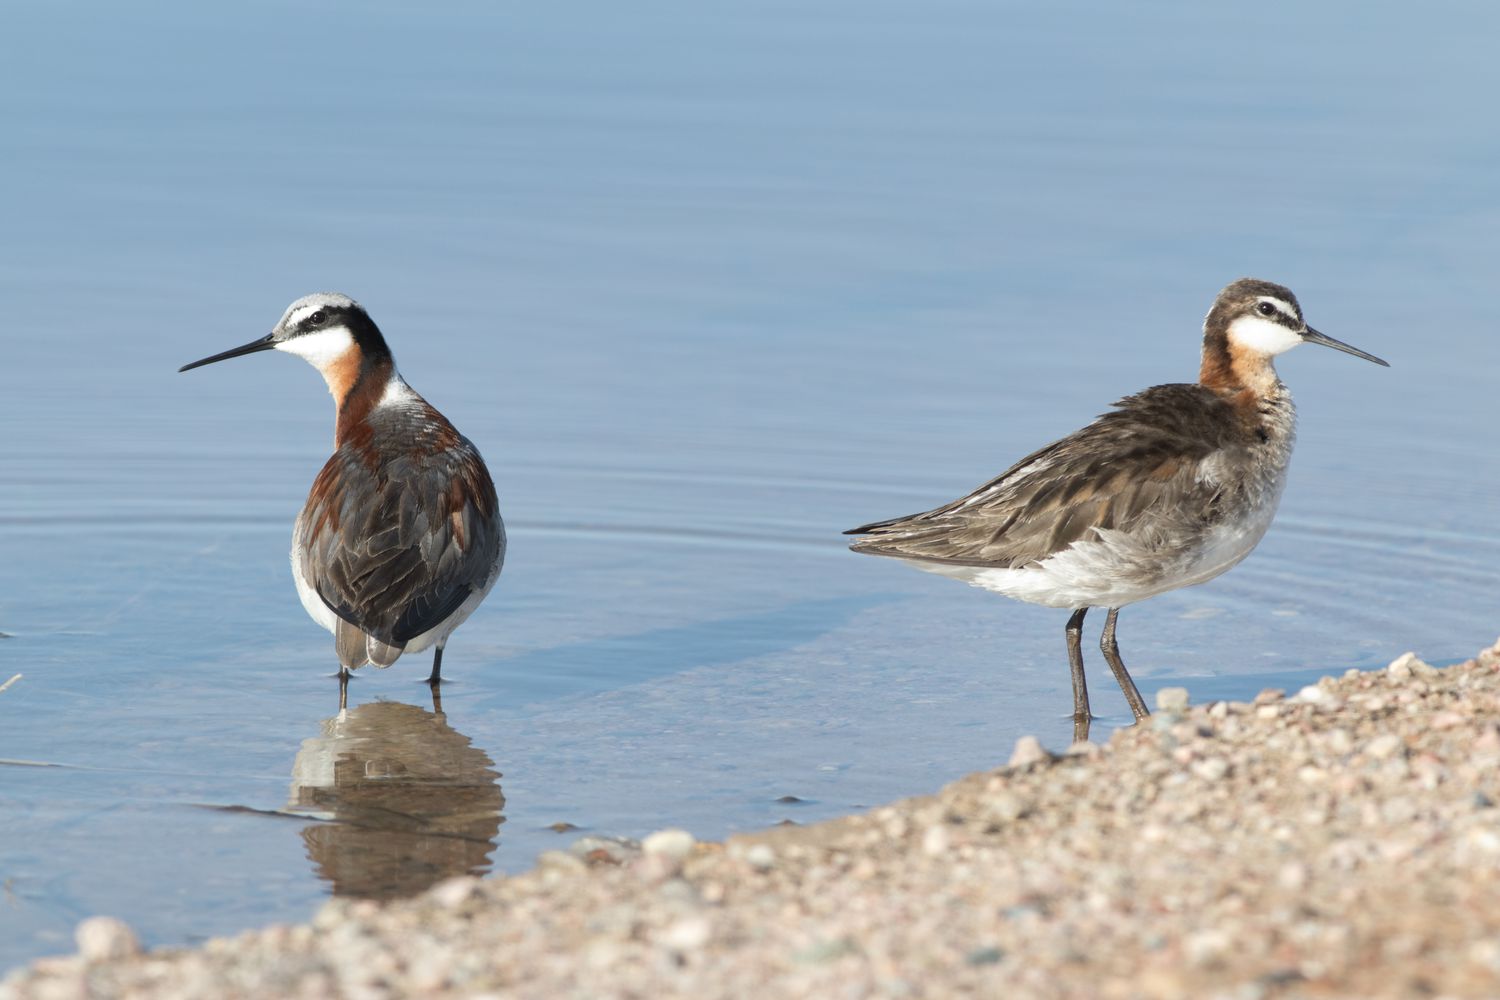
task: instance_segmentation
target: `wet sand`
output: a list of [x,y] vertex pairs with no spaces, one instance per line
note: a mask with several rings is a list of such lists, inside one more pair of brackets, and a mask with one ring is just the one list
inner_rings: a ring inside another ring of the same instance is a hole
[[1384,670],[1330,678],[1297,693],[1265,692],[1253,702],[1188,706],[1181,690],[1160,691],[1158,713],[1145,724],[1055,756],[1028,738],[1018,743],[1007,766],[963,778],[937,793],[815,826],[782,828],[708,845],[668,830],[635,844],[587,837],[514,878],[452,880],[400,904],[330,901],[309,925],[271,927],[186,950],[140,951],[128,927],[103,917],[79,925],[79,954],[35,962],[0,983],[0,998],[145,997],[896,997],[989,996],[1186,998],[1500,996],[1500,647],[1500,642],[1471,661],[1438,671],[1408,654]]

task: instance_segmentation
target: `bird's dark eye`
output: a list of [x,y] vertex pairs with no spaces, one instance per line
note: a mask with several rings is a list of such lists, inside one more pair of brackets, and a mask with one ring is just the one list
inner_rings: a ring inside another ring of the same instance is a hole
[[309,326],[320,326],[326,321],[326,313],[321,310],[314,312],[306,321]]
[[1277,311],[1275,307],[1270,302],[1260,302],[1257,308],[1259,313],[1263,316],[1269,317],[1275,315]]

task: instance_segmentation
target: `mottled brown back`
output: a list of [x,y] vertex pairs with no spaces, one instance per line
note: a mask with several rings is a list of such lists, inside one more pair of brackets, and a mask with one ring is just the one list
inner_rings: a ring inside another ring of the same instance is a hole
[[304,578],[339,617],[380,642],[399,647],[442,622],[487,581],[505,544],[493,484],[476,449],[436,412],[424,404],[372,411],[365,434],[349,434],[318,475],[298,523],[300,565]]

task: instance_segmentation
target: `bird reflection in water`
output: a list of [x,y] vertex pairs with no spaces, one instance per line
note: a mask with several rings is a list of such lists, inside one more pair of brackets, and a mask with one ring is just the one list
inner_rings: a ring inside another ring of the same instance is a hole
[[343,710],[321,723],[321,735],[305,741],[295,759],[288,811],[321,819],[302,831],[309,859],[336,896],[390,900],[413,895],[448,877],[487,872],[503,818],[504,798],[492,760],[466,737],[449,726],[434,687],[434,711],[396,702],[374,702]]

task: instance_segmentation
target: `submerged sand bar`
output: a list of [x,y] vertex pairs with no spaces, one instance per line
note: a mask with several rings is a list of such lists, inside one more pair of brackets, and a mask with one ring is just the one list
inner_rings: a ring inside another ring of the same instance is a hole
[[127,928],[98,918],[80,926],[80,955],[38,961],[0,984],[0,998],[147,997],[916,997],[977,996],[1095,997],[1500,996],[1500,649],[1499,643],[1469,662],[1438,671],[1407,654],[1383,671],[1347,674],[1295,693],[1189,708],[1170,690],[1152,721],[1057,757],[1022,739],[1009,766],[961,779],[939,793],[826,823],[701,844],[679,831],[653,835],[642,848],[596,840],[543,856],[535,870],[512,878],[450,880],[417,899],[388,905],[331,901],[309,925],[272,927],[190,949],[139,953]]

